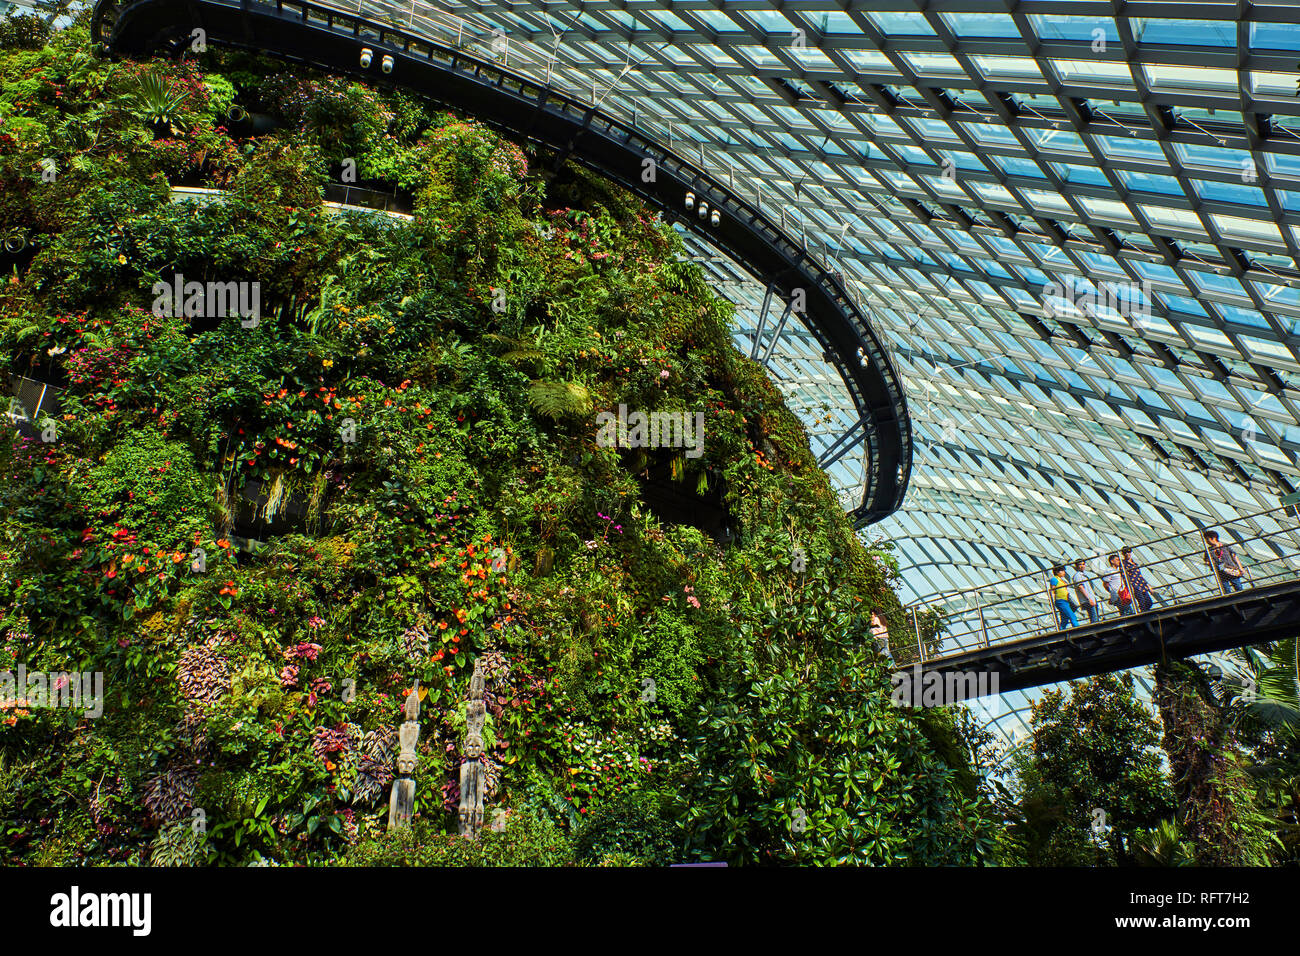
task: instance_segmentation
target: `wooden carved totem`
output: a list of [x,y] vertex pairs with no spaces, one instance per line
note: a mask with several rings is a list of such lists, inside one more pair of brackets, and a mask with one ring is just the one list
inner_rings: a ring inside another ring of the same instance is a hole
[[466,704],[466,737],[460,773],[459,830],[461,836],[475,837],[483,824],[484,814],[484,779],[482,761],[484,747],[482,735],[486,714],[483,698],[485,686],[481,659],[475,663]]
[[388,830],[409,827],[414,807],[415,783],[412,777],[418,762],[415,750],[419,732],[419,689],[417,680],[406,700],[404,709],[405,721],[400,725],[398,737],[400,750],[397,759],[397,776],[392,785]]

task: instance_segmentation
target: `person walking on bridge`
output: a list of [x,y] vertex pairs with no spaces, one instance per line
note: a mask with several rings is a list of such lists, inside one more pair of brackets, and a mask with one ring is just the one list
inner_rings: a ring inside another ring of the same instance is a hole
[[1109,571],[1102,576],[1103,583],[1110,595],[1110,603],[1116,606],[1121,616],[1128,616],[1133,614],[1132,593],[1125,581],[1119,553],[1113,553],[1108,556]]
[[1121,565],[1126,583],[1140,612],[1144,613],[1150,610],[1153,604],[1152,591],[1141,570],[1132,556],[1132,548],[1126,546],[1121,549],[1122,560]]
[[1096,623],[1099,619],[1099,613],[1098,602],[1089,581],[1089,576],[1086,571],[1086,560],[1081,558],[1074,563],[1074,570],[1070,577],[1077,596],[1079,608],[1087,610],[1090,623]]
[[1203,559],[1203,563],[1210,564],[1212,560],[1223,594],[1241,591],[1243,587],[1244,570],[1238,557],[1232,548],[1220,542],[1217,531],[1206,531],[1203,535],[1206,545],[1207,553]]
[[1065,574],[1064,565],[1058,565],[1053,568],[1053,572],[1049,585],[1049,594],[1058,613],[1060,628],[1077,627],[1078,621],[1069,598],[1069,582]]
[[880,653],[893,663],[892,655],[889,644],[889,636],[887,624],[885,623],[883,610],[878,606],[872,608],[870,623],[870,630],[875,640]]

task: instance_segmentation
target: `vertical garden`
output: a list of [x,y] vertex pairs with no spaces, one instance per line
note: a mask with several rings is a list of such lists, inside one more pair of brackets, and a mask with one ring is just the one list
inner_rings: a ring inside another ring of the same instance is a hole
[[[807,436],[761,368],[731,346],[730,309],[686,258],[677,235],[636,201],[576,168],[542,176],[537,158],[479,125],[401,94],[217,50],[187,61],[112,62],[93,51],[83,23],[53,35],[22,19],[5,21],[0,56],[0,275],[0,344],[11,375],[58,391],[31,426],[0,433],[0,670],[102,673],[103,715],[12,702],[0,715],[0,859],[9,864],[498,863],[637,865],[687,861],[941,864],[982,862],[993,848],[993,815],[969,756],[971,735],[950,712],[895,708],[866,621],[876,604],[902,630],[892,557],[858,541],[809,451]],[[455,836],[467,678],[481,660],[487,684],[484,771],[492,828],[475,842]],[[619,407],[703,417],[701,455],[678,448],[616,448],[597,443],[596,415]],[[395,734],[407,693],[422,702],[415,827],[399,839],[384,837]],[[256,312],[169,301],[190,282],[256,292]],[[404,216],[324,205],[328,190],[345,181],[410,212]]]

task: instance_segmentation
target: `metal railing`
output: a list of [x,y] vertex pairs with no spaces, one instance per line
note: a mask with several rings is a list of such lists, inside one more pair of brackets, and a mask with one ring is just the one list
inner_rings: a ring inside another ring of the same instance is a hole
[[43,415],[57,415],[61,409],[60,396],[63,390],[42,381],[22,376],[11,375],[11,394],[3,409],[5,417],[13,424],[24,423],[30,425],[34,423]]
[[[1095,602],[1096,622],[1116,622],[1127,617],[1225,596],[1240,591],[1300,578],[1300,504],[1288,504],[1223,523],[1134,544],[1127,562],[1121,545],[1098,553],[1063,558],[1066,596],[1075,607],[1073,625],[1056,603],[1060,592],[1050,586],[1053,570],[1036,571],[916,603],[906,608],[909,633],[892,645],[912,648],[904,654],[910,660],[930,661],[1094,624],[1075,577],[1075,561],[1084,558],[1083,578]],[[927,611],[939,611],[943,620],[938,634],[926,632]],[[1206,530],[1218,533],[1220,551],[1205,539]],[[1233,526],[1252,526],[1251,534],[1237,535]],[[1217,570],[1236,567],[1239,577]],[[1118,566],[1111,563],[1111,555],[1118,556]]]

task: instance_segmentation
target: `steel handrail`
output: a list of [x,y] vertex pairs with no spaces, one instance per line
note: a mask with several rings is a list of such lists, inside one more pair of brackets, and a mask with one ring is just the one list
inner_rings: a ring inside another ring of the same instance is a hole
[[[951,592],[941,597],[937,596],[919,601],[909,606],[922,608],[942,603],[967,595],[989,591],[1043,572],[1039,570],[1010,576],[989,583]],[[1241,524],[1266,515],[1281,513],[1296,514],[1300,506],[1286,505],[1267,509],[1234,518],[1233,523]],[[1149,547],[1190,534],[1200,534],[1199,530],[1170,533],[1163,537],[1138,542],[1131,547]],[[1116,552],[1126,545],[1119,545],[1112,548],[1107,548],[1089,556],[1089,560],[1111,552]],[[1207,529],[1213,528],[1215,524],[1207,525]],[[1223,542],[1230,545],[1235,542]]]

